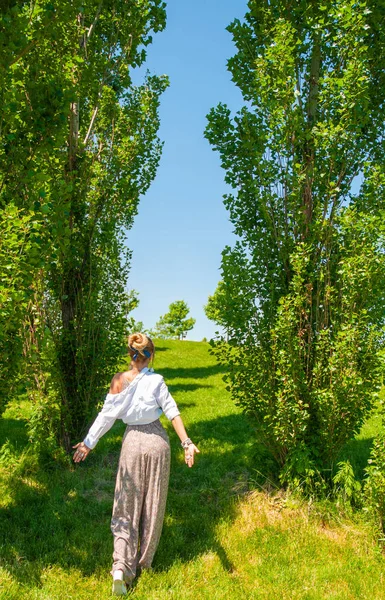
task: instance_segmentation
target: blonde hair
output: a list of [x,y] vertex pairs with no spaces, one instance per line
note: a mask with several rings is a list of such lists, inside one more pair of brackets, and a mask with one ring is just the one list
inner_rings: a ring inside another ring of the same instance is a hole
[[147,335],[143,333],[138,332],[130,335],[128,341],[129,354],[133,359],[135,355],[139,354],[142,360],[146,360],[146,355],[145,351],[149,352],[152,355],[154,355],[155,349],[154,344],[151,339]]

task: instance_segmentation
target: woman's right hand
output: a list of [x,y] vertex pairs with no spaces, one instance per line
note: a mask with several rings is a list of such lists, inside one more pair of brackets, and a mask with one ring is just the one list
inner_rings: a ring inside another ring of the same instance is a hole
[[188,446],[185,450],[185,461],[188,467],[192,467],[194,463],[194,454],[196,453],[200,453],[199,449],[198,449],[193,443],[188,445]]
[[87,447],[84,443],[85,442],[81,442],[72,447],[76,449],[76,450],[73,456],[73,459],[75,463],[77,463],[85,460],[91,450],[91,449]]

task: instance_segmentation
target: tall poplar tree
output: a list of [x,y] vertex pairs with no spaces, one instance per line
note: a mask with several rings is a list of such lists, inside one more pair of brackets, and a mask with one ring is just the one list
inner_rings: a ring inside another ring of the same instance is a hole
[[317,473],[324,478],[331,474],[340,448],[359,428],[369,410],[379,383],[379,357],[385,313],[384,211],[385,34],[381,24],[385,17],[385,5],[367,0],[312,1],[250,0],[244,22],[236,20],[229,26],[237,51],[227,66],[244,99],[244,106],[234,117],[224,103],[209,112],[206,136],[220,157],[231,191],[224,199],[239,242],[223,251],[221,288],[213,301],[229,336],[229,344],[217,342],[217,358],[228,366],[229,387],[236,401],[253,418],[258,438],[276,458],[283,480],[305,481]]
[[[125,233],[131,226],[138,207],[138,202],[154,178],[161,152],[161,144],[157,137],[159,96],[167,86],[167,77],[148,76],[142,86],[133,85],[130,72],[145,61],[145,47],[153,41],[151,35],[165,26],[165,4],[160,0],[61,0],[16,3],[9,0],[1,21],[6,43],[1,49],[2,105],[0,170],[1,184],[2,220],[9,225],[8,215],[16,216],[17,220],[8,236],[14,240],[14,255],[22,259],[22,268],[15,269],[6,247],[0,254],[19,278],[19,290],[12,289],[10,278],[2,280],[5,300],[20,307],[18,320],[13,319],[12,329],[0,339],[11,352],[14,340],[24,348],[24,374],[36,405],[32,427],[40,437],[53,431],[68,450],[72,439],[82,434],[88,418],[116,367],[123,345],[130,299],[126,291],[130,254],[125,248]],[[7,310],[0,314],[7,329]]]

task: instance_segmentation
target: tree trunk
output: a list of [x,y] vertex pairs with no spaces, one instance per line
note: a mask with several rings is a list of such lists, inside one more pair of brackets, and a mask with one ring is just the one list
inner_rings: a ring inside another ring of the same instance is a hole
[[62,331],[58,356],[61,374],[62,386],[61,433],[61,443],[68,452],[71,448],[70,443],[70,439],[77,430],[76,416],[73,411],[73,407],[77,405],[77,363],[76,359],[77,351],[75,324],[76,306],[76,294],[73,283],[74,275],[73,271],[69,270],[64,279],[62,287],[63,291],[61,299],[62,327]]
[[304,240],[308,237],[310,224],[312,220],[313,210],[313,200],[312,191],[314,164],[315,157],[314,140],[312,134],[312,129],[316,120],[318,102],[320,69],[321,65],[321,51],[319,34],[314,38],[310,69],[309,82],[309,90],[307,106],[307,137],[304,146],[304,154],[303,158],[305,166],[306,178],[303,193],[304,227],[303,236]]
[[[77,409],[74,408],[79,405],[77,378],[77,341],[75,320],[76,316],[77,299],[76,274],[71,265],[73,259],[72,254],[71,243],[69,250],[70,256],[64,258],[64,264],[68,261],[68,268],[64,267],[63,278],[61,284],[61,300],[62,332],[58,356],[61,373],[62,384],[61,431],[61,443],[67,452],[71,452],[71,437],[81,432]],[[69,120],[68,153],[67,175],[69,180],[72,184],[76,178],[77,162],[77,154],[79,134],[79,103],[73,101],[70,105]],[[72,197],[69,219],[70,235],[72,235],[74,224],[73,207],[74,201]]]

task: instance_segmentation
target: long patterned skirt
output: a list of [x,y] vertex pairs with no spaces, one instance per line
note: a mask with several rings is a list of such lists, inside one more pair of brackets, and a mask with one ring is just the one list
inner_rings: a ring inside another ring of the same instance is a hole
[[116,483],[111,528],[114,538],[113,571],[120,569],[124,574],[124,578],[128,583],[135,577],[137,566],[142,569],[150,568],[159,542],[163,523],[168,489],[170,466],[170,449],[168,436],[158,419],[152,423],[145,425],[128,425],[123,438]]

